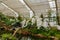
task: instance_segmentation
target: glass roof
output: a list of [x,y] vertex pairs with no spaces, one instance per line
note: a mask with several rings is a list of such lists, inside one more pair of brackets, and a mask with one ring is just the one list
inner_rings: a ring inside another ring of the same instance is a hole
[[[4,13],[14,14],[14,13],[20,14],[21,15],[25,17],[29,17],[31,15],[31,13],[35,13],[36,16],[40,16],[41,13],[44,13],[44,16],[47,13],[48,10],[56,10],[56,6],[55,3],[54,3],[55,1],[52,0],[0,0],[0,11],[3,11]],[[58,8],[60,13],[60,0],[57,0]],[[2,3],[3,3],[10,8],[10,9],[7,8],[5,6],[1,4]],[[10,9],[12,9],[10,10]],[[13,11],[12,10],[13,10]]]

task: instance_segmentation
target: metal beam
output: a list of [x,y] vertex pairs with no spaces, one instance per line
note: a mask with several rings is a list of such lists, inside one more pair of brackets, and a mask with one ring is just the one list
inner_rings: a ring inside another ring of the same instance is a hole
[[14,17],[18,17],[19,16],[17,12],[12,9],[4,3],[1,3],[1,4],[13,12],[14,12],[16,16]]
[[[32,8],[25,2],[25,0],[18,0],[21,1],[29,11],[30,13],[30,16],[33,16],[29,18],[32,18],[35,15],[35,12],[33,11]],[[31,13],[33,13],[31,14]],[[32,14],[34,14],[32,15]]]
[[59,18],[60,20],[58,10],[57,0],[55,0],[56,7],[56,11],[57,19],[57,24],[60,25],[60,21]]
[[35,13],[31,7],[24,1],[26,0],[23,0],[25,3],[30,9],[34,14],[35,16]]

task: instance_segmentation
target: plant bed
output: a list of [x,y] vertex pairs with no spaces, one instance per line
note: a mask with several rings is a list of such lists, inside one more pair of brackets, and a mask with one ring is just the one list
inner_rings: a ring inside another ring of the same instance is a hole
[[[19,17],[15,19],[15,18],[11,20],[14,20],[14,21],[11,21],[10,18],[2,14],[0,14],[0,16],[1,18],[0,18],[0,26],[1,26],[0,28],[4,30],[1,31],[1,35],[5,33],[8,33],[8,36],[11,33],[10,37],[9,38],[11,37],[11,35],[14,37],[17,37],[18,38],[16,35],[17,35],[21,37],[21,36],[27,36],[28,37],[28,36],[34,38],[35,40],[60,40],[60,31],[58,31],[58,29],[56,27],[50,27],[50,26],[49,27],[44,27],[42,26],[39,29],[37,28],[37,22],[35,21],[35,23],[32,25],[31,19],[30,20],[28,20],[27,26],[23,28],[21,27],[20,22],[22,21],[22,18],[21,17]],[[5,37],[6,37],[6,34],[5,34]],[[18,19],[16,20],[16,19]],[[17,24],[15,25],[15,24]],[[4,37],[2,36],[2,37]],[[13,25],[12,25],[13,24]],[[2,27],[2,28],[1,27]],[[19,35],[18,34],[19,34]],[[35,39],[36,38],[36,39]]]

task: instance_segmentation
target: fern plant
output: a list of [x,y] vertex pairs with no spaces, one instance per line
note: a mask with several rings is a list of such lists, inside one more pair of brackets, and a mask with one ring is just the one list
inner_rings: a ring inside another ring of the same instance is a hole
[[11,35],[13,34],[8,33],[10,34],[5,33],[7,34],[2,34],[1,36],[2,38],[0,39],[5,40],[16,40],[16,38]]

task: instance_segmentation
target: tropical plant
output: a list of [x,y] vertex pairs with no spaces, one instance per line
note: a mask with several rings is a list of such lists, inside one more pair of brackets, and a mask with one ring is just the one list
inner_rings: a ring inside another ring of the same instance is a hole
[[11,35],[13,34],[9,34],[5,33],[7,34],[2,34],[1,37],[2,40],[16,40],[16,38]]

